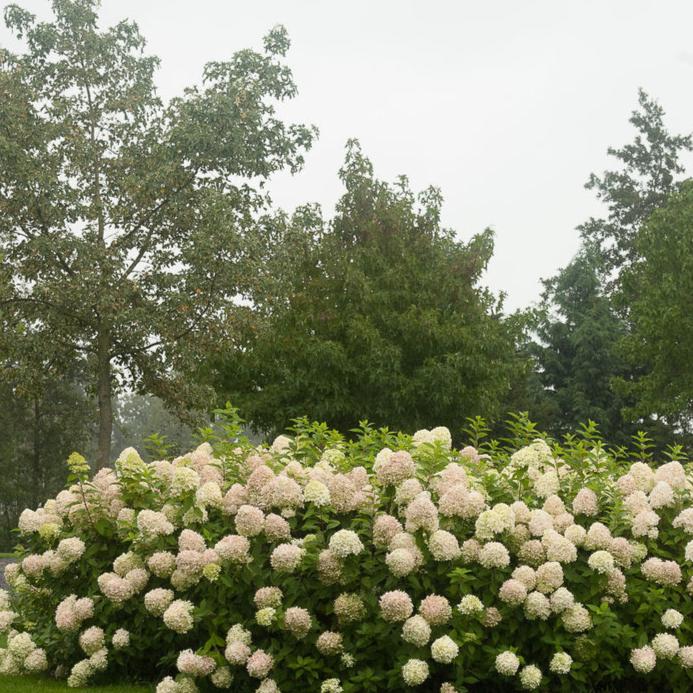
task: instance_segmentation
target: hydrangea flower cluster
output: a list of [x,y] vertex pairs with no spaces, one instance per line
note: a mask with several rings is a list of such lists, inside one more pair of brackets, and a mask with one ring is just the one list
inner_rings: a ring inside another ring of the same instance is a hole
[[157,682],[157,693],[191,693],[219,689],[273,693],[312,690],[333,693],[359,690],[360,680],[380,689],[455,692],[476,681],[494,687],[582,689],[610,670],[685,689],[693,673],[693,630],[690,619],[693,590],[693,491],[690,468],[674,460],[657,467],[647,461],[625,462],[601,449],[565,448],[561,459],[542,438],[511,452],[453,448],[450,431],[440,426],[408,437],[383,431],[353,443],[305,431],[298,440],[283,435],[267,448],[244,441],[223,446],[217,454],[205,443],[186,456],[145,463],[133,448],[123,451],[114,466],[66,489],[38,509],[23,511],[19,524],[25,555],[5,572],[11,591],[0,591],[0,631],[7,633],[7,647],[0,649],[0,673],[21,674],[49,671],[76,687],[119,676],[151,676],[157,661],[170,663]]

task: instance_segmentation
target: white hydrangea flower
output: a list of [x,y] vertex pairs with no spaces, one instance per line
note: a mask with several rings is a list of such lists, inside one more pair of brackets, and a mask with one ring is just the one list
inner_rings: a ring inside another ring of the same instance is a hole
[[423,660],[412,658],[405,663],[402,668],[402,676],[405,683],[409,686],[417,686],[423,683],[429,676],[429,668],[427,663]]
[[632,649],[630,656],[630,660],[633,667],[638,673],[648,673],[653,670],[656,664],[656,654],[652,647],[647,645],[640,648]]
[[667,633],[660,633],[653,638],[651,644],[654,651],[657,656],[663,659],[672,659],[677,655],[680,646],[678,640],[674,635]]
[[130,643],[130,633],[125,629],[121,628],[116,630],[112,637],[112,644],[114,648],[118,650],[127,648]]
[[309,502],[319,507],[327,506],[331,500],[329,488],[322,482],[316,479],[311,479],[306,485],[303,490],[304,499]]
[[517,672],[520,666],[520,660],[512,651],[504,651],[497,655],[495,661],[495,667],[497,672],[503,676],[514,676]]
[[686,544],[684,555],[686,561],[689,562],[693,563],[693,539]]
[[527,690],[532,690],[536,689],[540,686],[542,678],[541,670],[536,665],[529,665],[522,668],[519,675],[521,686]]
[[450,450],[452,446],[452,440],[450,431],[447,427],[443,426],[439,426],[431,429],[430,433],[433,440],[442,443],[443,449]]
[[456,658],[459,653],[459,647],[449,636],[445,635],[433,641],[431,648],[431,653],[433,660],[439,663],[450,664]]
[[598,550],[591,554],[588,560],[588,564],[591,569],[601,574],[606,574],[614,570],[615,565],[613,556],[607,551],[603,550]]
[[570,672],[573,660],[569,654],[565,652],[556,652],[552,658],[549,667],[550,671],[559,675],[565,675]]
[[257,611],[255,617],[258,624],[264,627],[268,627],[274,622],[276,615],[276,609],[272,607],[268,606],[260,609]]
[[661,618],[661,621],[664,626],[669,629],[675,629],[679,628],[682,624],[684,619],[683,615],[678,611],[674,609],[667,609]]
[[354,531],[342,529],[331,536],[329,543],[329,549],[336,555],[342,558],[352,555],[358,555],[365,549],[359,537]]
[[278,435],[274,440],[271,445],[270,450],[274,453],[281,454],[289,451],[292,440],[288,436],[284,435]]
[[408,618],[404,623],[402,627],[402,639],[418,647],[423,647],[428,643],[431,636],[431,626],[419,613]]
[[341,685],[340,680],[336,678],[331,678],[326,680],[321,684],[320,693],[342,693],[343,689]]
[[465,595],[461,600],[457,608],[463,615],[470,615],[483,612],[484,606],[480,599],[474,595]]

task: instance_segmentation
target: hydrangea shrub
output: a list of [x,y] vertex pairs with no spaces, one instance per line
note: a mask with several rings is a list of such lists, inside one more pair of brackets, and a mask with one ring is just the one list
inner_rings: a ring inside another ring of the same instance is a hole
[[409,436],[366,427],[350,442],[323,426],[304,424],[292,438],[281,436],[269,448],[255,447],[233,434],[231,441],[215,435],[183,458],[145,463],[134,449],[124,450],[112,469],[103,469],[90,479],[85,460],[73,455],[68,488],[36,510],[26,510],[20,518],[21,561],[5,571],[11,592],[0,592],[0,627],[8,633],[6,648],[0,651],[1,673],[53,672],[75,688],[106,679],[156,679],[158,693],[187,693],[225,689],[263,693],[317,691],[324,693],[406,690],[453,692],[476,688],[579,690],[603,683],[686,690],[693,686],[693,642],[692,613],[693,511],[690,467],[673,460],[657,466],[606,451],[598,441],[574,438],[561,448],[524,435],[510,450],[495,444],[453,450],[448,429],[439,428]]

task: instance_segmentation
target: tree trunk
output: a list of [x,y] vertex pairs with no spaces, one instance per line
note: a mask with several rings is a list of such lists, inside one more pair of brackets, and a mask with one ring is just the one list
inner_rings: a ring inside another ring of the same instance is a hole
[[42,495],[41,455],[40,436],[40,425],[41,415],[39,398],[35,395],[33,405],[34,422],[33,439],[33,465],[32,492],[33,508],[38,507],[39,503],[43,500]]
[[97,462],[97,469],[107,466],[110,460],[110,453],[113,422],[112,399],[112,383],[110,345],[110,331],[106,328],[102,328],[99,332],[98,339],[97,362],[97,386],[99,417],[99,428]]

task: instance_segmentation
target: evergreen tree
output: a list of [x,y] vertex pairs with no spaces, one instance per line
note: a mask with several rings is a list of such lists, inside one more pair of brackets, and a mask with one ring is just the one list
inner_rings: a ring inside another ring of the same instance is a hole
[[535,407],[546,414],[545,427],[555,432],[563,432],[589,417],[599,423],[605,436],[623,443],[627,436],[639,429],[647,430],[661,442],[670,441],[674,431],[665,421],[640,407],[636,415],[634,395],[624,384],[640,378],[649,370],[647,358],[632,349],[628,358],[624,350],[625,339],[631,330],[627,307],[619,297],[621,273],[642,260],[638,237],[641,229],[653,212],[665,204],[668,196],[679,188],[682,169],[680,154],[692,148],[691,136],[671,135],[664,126],[664,112],[657,102],[640,89],[639,107],[629,118],[636,131],[633,143],[607,150],[620,166],[599,176],[592,174],[587,184],[607,206],[608,214],[603,218],[592,218],[579,227],[584,242],[575,259],[554,277],[546,281],[537,332],[540,342],[533,350],[543,390]]
[[544,281],[544,291],[536,331],[539,342],[532,350],[539,366],[539,378],[544,388],[540,410],[546,418],[534,413],[535,418],[555,434],[559,435],[575,429],[583,422],[593,420],[598,424],[603,435],[613,443],[625,443],[637,429],[621,414],[626,403],[613,389],[612,378],[628,374],[628,365],[619,353],[618,344],[625,334],[625,325],[616,313],[610,299],[603,286],[604,264],[601,255],[593,246],[585,245],[574,259],[554,277]]
[[639,108],[632,113],[629,121],[637,131],[633,141],[618,149],[610,147],[607,153],[619,162],[619,169],[606,171],[600,176],[593,173],[586,184],[586,189],[595,190],[598,198],[607,206],[608,214],[605,218],[591,218],[578,228],[583,238],[597,245],[604,258],[606,272],[617,275],[620,269],[629,265],[638,258],[635,238],[640,227],[653,211],[662,206],[669,195],[678,188],[684,169],[680,161],[681,153],[693,150],[693,141],[690,135],[672,135],[667,131],[664,121],[664,109],[642,89],[638,93]]

